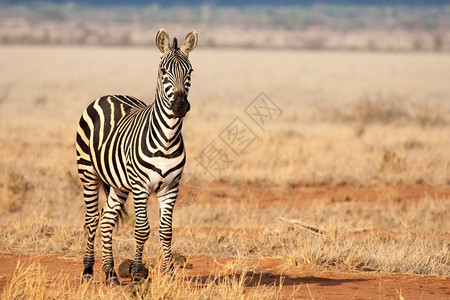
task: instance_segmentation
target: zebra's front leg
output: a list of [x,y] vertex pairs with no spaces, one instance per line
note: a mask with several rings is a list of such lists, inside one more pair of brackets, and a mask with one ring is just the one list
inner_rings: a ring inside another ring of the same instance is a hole
[[135,230],[136,249],[136,253],[134,263],[132,270],[132,280],[136,282],[140,281],[143,277],[143,269],[144,267],[142,259],[144,246],[149,237],[150,231],[150,227],[148,222],[147,209],[147,202],[150,195],[146,192],[140,191],[142,192],[133,192],[134,196],[134,204],[136,217]]
[[122,192],[119,190],[111,188],[101,218],[100,224],[103,247],[102,256],[102,268],[106,275],[106,284],[115,285],[120,285],[117,274],[114,270],[114,263],[112,249],[112,234],[114,226],[118,218],[118,214],[122,208],[127,198],[127,193]]
[[177,186],[172,188],[172,189],[159,192],[158,194],[160,217],[159,235],[163,248],[164,270],[168,275],[173,275],[174,269],[173,258],[171,250],[172,242],[172,222],[173,210],[178,192],[178,184]]

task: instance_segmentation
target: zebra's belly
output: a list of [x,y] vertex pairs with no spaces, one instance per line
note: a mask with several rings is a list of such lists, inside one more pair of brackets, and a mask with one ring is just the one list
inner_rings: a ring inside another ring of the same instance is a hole
[[125,192],[131,192],[131,186],[126,169],[127,163],[124,153],[120,148],[115,148],[110,145],[105,143],[99,147],[95,144],[91,142],[90,149],[91,158],[94,169],[101,181],[110,186]]
[[126,169],[126,166],[116,162],[112,163],[107,163],[102,165],[95,168],[98,175],[103,182],[112,187],[120,190],[124,192],[131,192],[132,188]]

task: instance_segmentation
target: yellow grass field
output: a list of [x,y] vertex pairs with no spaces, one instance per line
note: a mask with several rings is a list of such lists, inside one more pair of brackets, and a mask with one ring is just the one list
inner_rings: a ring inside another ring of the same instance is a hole
[[[187,257],[194,269],[180,269],[176,280],[170,282],[158,269],[161,247],[154,229],[143,256],[151,266],[151,282],[133,290],[128,287],[110,289],[104,285],[84,286],[79,284],[85,240],[83,231],[84,205],[75,162],[75,136],[78,120],[84,108],[93,100],[105,94],[126,94],[135,96],[150,104],[154,98],[159,53],[156,48],[130,48],[18,46],[0,46],[0,262],[0,291],[4,300],[39,294],[44,299],[51,297],[111,299],[124,298],[218,299],[329,298],[393,298],[405,299],[449,297],[450,171],[450,56],[439,53],[312,52],[202,49],[200,40],[199,48],[189,56],[194,69],[189,97],[191,109],[183,124],[183,133],[188,157],[183,185],[174,216],[174,250]],[[115,233],[114,245],[117,262],[134,256],[133,214]],[[218,149],[225,159],[206,166],[200,163],[203,155],[210,149]],[[149,200],[149,222],[156,229],[158,210],[155,198]],[[230,135],[238,124],[247,131],[239,144]],[[282,222],[279,217],[302,222],[321,230],[319,234],[291,222]],[[104,276],[96,262],[96,282],[102,282]],[[100,240],[95,253],[100,258]],[[131,198],[126,207],[133,212]]]

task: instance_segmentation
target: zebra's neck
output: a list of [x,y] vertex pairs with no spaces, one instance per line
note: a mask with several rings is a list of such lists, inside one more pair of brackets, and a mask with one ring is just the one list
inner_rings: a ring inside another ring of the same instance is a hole
[[182,122],[182,118],[174,118],[170,109],[164,104],[164,100],[160,97],[157,91],[156,95],[150,122],[151,121],[152,135],[157,135],[157,140],[158,142],[156,146],[160,146],[166,150],[180,142],[181,136]]

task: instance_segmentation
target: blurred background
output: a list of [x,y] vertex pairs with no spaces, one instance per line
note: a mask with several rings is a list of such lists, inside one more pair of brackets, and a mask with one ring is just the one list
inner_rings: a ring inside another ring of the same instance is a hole
[[331,50],[410,51],[450,51],[450,1],[423,1],[419,0],[403,1],[335,1],[331,0],[311,1],[191,1],[187,4],[182,1],[145,1],[141,0],[121,1],[65,1],[13,1],[1,0],[0,5],[0,44],[7,44],[111,45],[138,46],[152,45],[157,28],[164,27],[176,35],[184,33],[186,28],[196,28],[202,37],[200,41],[202,48],[231,47]]

